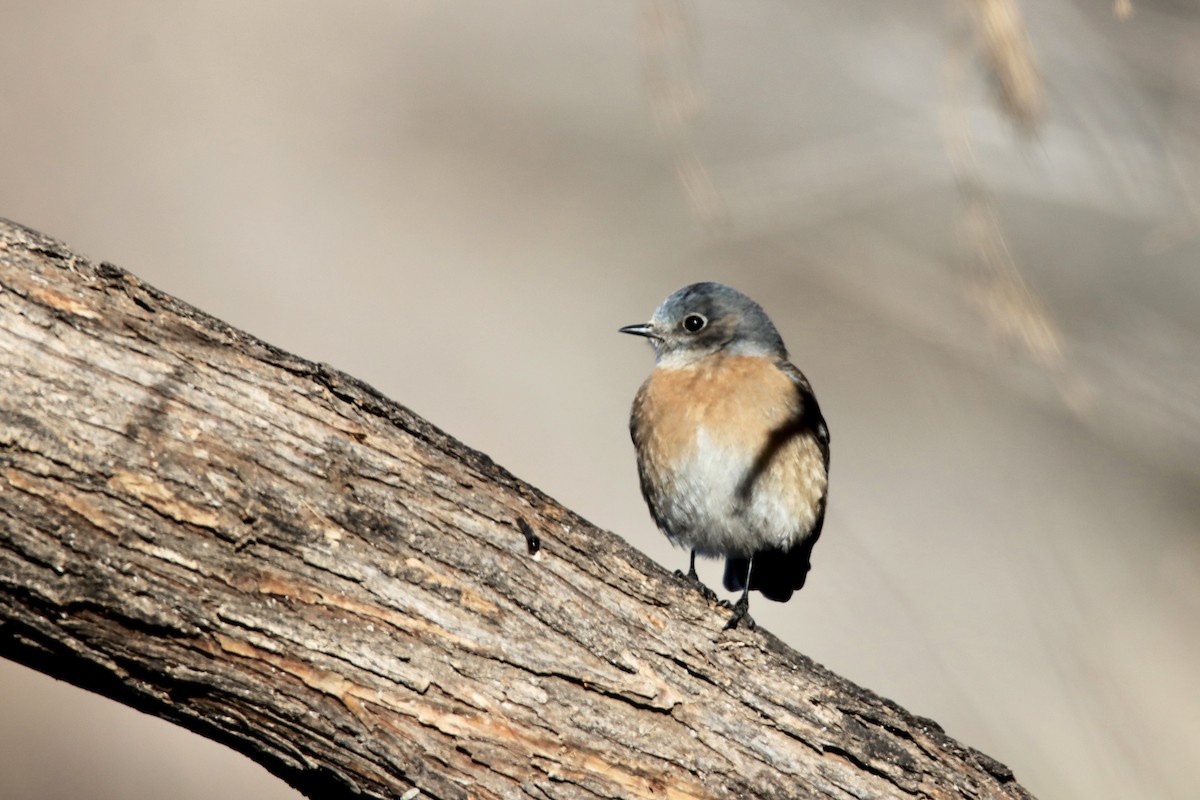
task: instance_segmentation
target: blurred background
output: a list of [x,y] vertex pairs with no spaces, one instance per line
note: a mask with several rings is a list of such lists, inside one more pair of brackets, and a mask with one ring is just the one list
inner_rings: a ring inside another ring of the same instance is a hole
[[[626,424],[629,402],[653,363],[648,346],[615,330],[645,320],[668,292],[699,279],[728,281],[764,304],[816,389],[834,439],[829,515],[807,588],[789,604],[754,603],[756,620],[825,666],[944,725],[950,734],[1006,763],[1041,798],[1194,798],[1200,775],[1200,5],[1184,0],[1011,0],[739,2],[428,2],[420,0],[201,2],[0,2],[0,215],[58,237],[276,345],[360,377],[674,570],[686,562],[656,531],[640,498]],[[191,734],[9,663],[0,663],[0,798],[298,797],[246,758]]]

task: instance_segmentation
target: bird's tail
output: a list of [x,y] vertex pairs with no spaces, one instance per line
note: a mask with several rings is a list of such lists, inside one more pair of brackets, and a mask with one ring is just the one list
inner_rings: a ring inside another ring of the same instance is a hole
[[810,557],[816,537],[814,536],[788,550],[773,548],[756,552],[753,556],[753,570],[749,558],[730,557],[726,561],[723,582],[725,589],[732,592],[745,590],[748,572],[750,575],[750,589],[760,591],[765,598],[783,603],[790,599],[793,593],[803,587],[810,567]]

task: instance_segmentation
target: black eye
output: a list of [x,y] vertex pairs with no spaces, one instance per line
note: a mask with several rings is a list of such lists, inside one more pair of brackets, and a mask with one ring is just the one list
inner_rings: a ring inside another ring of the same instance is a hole
[[691,333],[695,333],[703,329],[707,324],[707,320],[703,315],[693,313],[686,316],[683,321],[683,326],[685,330]]

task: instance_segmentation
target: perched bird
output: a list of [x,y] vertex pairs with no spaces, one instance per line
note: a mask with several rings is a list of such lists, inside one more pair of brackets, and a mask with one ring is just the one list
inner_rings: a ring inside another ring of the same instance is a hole
[[648,323],[625,326],[619,332],[647,337],[655,349],[656,365],[634,399],[629,427],[635,447],[642,492],[657,525],[673,544],[691,549],[688,578],[712,598],[695,573],[695,556],[726,557],[723,585],[729,591],[742,591],[726,629],[734,627],[747,615],[749,590],[757,590],[770,600],[783,602],[804,585],[813,548],[821,532],[826,506],[830,434],[808,380],[789,360],[782,338],[762,308],[748,297],[724,284],[706,282],[689,285],[666,297]]

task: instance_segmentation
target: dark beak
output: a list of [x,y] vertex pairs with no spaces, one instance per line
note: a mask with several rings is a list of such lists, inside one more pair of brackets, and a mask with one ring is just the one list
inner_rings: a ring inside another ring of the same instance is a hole
[[641,336],[649,338],[656,338],[653,326],[649,323],[643,323],[641,324],[629,325],[619,329],[619,332],[629,334]]

